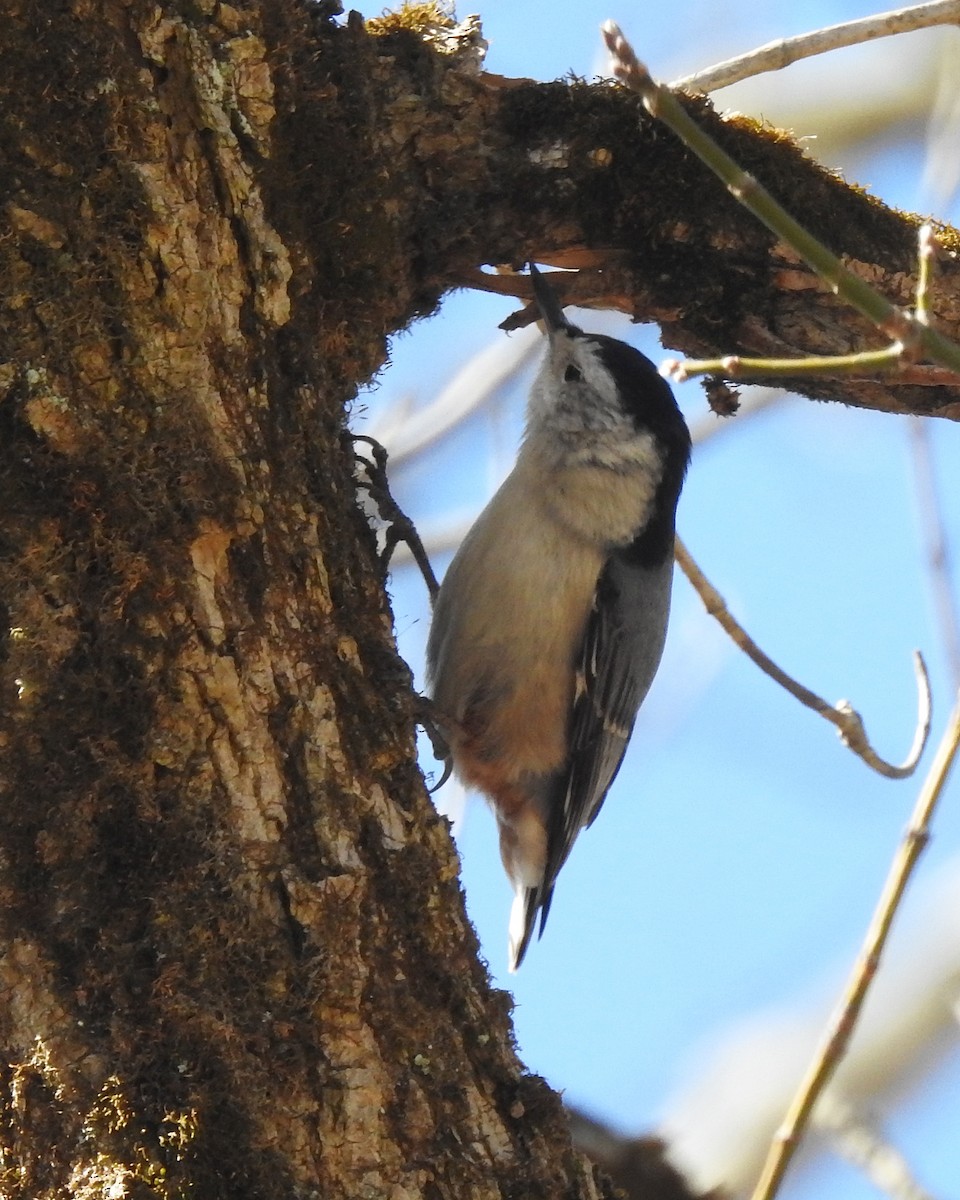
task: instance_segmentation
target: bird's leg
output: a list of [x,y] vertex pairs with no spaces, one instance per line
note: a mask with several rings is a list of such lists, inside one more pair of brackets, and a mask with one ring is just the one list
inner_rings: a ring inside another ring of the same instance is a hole
[[416,722],[424,731],[430,741],[435,759],[445,765],[439,782],[427,790],[432,794],[440,789],[451,776],[453,768],[453,758],[448,739],[443,727],[450,728],[453,723],[451,719],[441,712],[430,697],[418,693],[414,700],[414,714]]
[[355,449],[356,460],[363,467],[364,477],[358,478],[358,482],[369,494],[386,526],[384,546],[380,556],[381,565],[385,573],[397,544],[402,541],[407,544],[423,576],[432,605],[440,589],[421,539],[412,520],[404,513],[393,497],[389,485],[387,470],[388,455],[386,449],[374,439],[366,435],[352,435],[354,443],[366,443],[370,448],[369,458]]

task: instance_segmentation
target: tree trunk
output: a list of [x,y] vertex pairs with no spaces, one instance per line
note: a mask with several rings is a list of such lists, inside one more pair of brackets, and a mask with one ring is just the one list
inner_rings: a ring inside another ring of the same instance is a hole
[[[4,923],[0,1188],[6,1197],[189,1195],[212,1197],[597,1195],[589,1169],[571,1150],[558,1098],[522,1071],[511,1048],[508,997],[490,990],[461,901],[455,852],[416,771],[409,672],[396,655],[372,538],[355,502],[350,441],[343,434],[344,402],[384,356],[374,256],[364,268],[349,253],[355,214],[330,202],[337,160],[369,133],[321,116],[310,146],[298,143],[299,72],[333,32],[308,27],[305,12],[244,12],[211,2],[191,9],[81,0],[70,9],[7,3],[3,43],[4,182],[2,419],[3,805],[0,811]],[[336,105],[336,85],[313,78],[304,105]]]
[[[817,314],[824,297],[773,288],[777,252],[694,168],[663,134],[636,128],[636,105],[612,90],[496,83],[409,32],[372,39],[354,21],[336,26],[323,4],[247,4],[4,0],[0,82],[3,236],[0,240],[0,616],[0,870],[5,952],[0,960],[0,1192],[10,1198],[155,1196],[250,1197],[574,1197],[610,1194],[572,1149],[558,1098],[521,1068],[512,1050],[508,996],[491,989],[461,903],[455,852],[416,769],[409,671],[397,657],[372,537],[357,507],[344,406],[385,357],[385,334],[435,306],[444,290],[484,263],[591,254],[632,299],[697,347],[740,332],[798,295]],[[777,141],[737,128],[736,141],[870,217],[853,251],[891,273],[911,270],[908,223],[844,190]],[[957,415],[945,389],[892,389],[856,399]],[[656,209],[659,188],[710,213],[703,226]],[[532,152],[568,130],[584,130],[559,168]],[[612,173],[592,151],[610,143],[624,170]],[[735,307],[718,277],[744,281]]]

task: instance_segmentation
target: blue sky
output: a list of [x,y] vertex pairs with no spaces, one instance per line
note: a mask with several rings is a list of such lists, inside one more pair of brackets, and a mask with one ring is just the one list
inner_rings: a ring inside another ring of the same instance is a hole
[[[859,944],[933,748],[913,780],[898,784],[876,777],[842,747],[831,728],[778,689],[727,642],[678,573],[667,649],[657,682],[643,709],[626,763],[596,824],[581,837],[560,878],[547,932],[514,978],[506,975],[506,926],[511,894],[501,870],[493,821],[480,800],[471,800],[458,839],[468,906],[496,981],[516,997],[515,1021],[521,1056],[574,1102],[633,1134],[656,1126],[680,1087],[704,1069],[706,1050],[734,1023],[819,993],[822,1015]],[[831,701],[845,696],[860,710],[877,752],[899,762],[911,742],[916,704],[910,653],[922,647],[934,679],[934,744],[952,705],[952,689],[925,565],[908,423],[902,418],[788,398],[772,411],[737,422],[696,452],[680,505],[679,529],[693,554],[756,639],[782,666]],[[722,23],[704,0],[613,10],[565,0],[544,7],[530,0],[490,0],[481,9],[491,72],[545,79],[599,69],[599,22],[614,16],[656,74],[666,79],[778,37],[876,11],[866,4],[724,5]],[[449,512],[477,512],[513,460],[529,373],[491,408],[397,472],[397,497],[419,523]],[[359,405],[374,414],[406,395],[426,404],[470,355],[490,344],[512,305],[497,298],[460,293],[448,297],[440,315],[394,340],[391,365]],[[893,1104],[883,1123],[931,1193],[958,1196],[956,1134],[960,1124],[960,1059],[955,1044],[917,1094]],[[916,120],[850,158],[844,172],[898,207],[921,211],[932,204],[922,187],[923,125]],[[420,673],[429,615],[422,584],[414,571],[401,567],[392,580],[400,650]],[[783,1196],[864,1198],[877,1193],[857,1172],[829,1156],[791,1176]],[[952,544],[960,542],[960,447],[955,426],[942,422],[931,426],[933,457]],[[920,875],[931,880],[960,849],[960,782],[948,789]],[[656,327],[631,327],[622,321],[606,327],[661,359]],[[699,387],[688,385],[677,393],[691,421],[706,409]],[[922,912],[923,888],[909,898],[899,950],[910,951],[911,916]],[[864,60],[836,55],[819,63],[843,76]],[[791,89],[785,73],[767,85],[771,95]],[[582,313],[580,323],[596,329],[606,317]]]

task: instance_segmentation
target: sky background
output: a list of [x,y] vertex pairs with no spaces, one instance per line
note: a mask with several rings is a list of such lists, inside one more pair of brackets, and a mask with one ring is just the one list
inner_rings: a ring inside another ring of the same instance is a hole
[[[532,947],[518,976],[506,973],[506,930],[511,894],[500,865],[494,821],[481,800],[470,799],[457,831],[468,908],[496,983],[513,993],[520,1056],[573,1103],[632,1134],[664,1126],[672,1131],[713,1122],[717,1139],[736,1139],[737,1102],[715,1089],[722,1080],[739,1100],[773,1086],[767,1078],[778,1055],[797,1056],[796,1080],[860,942],[952,702],[954,688],[932,597],[908,420],[790,398],[756,416],[731,420],[695,453],[677,515],[679,531],[704,570],[757,641],[782,666],[830,701],[847,697],[860,712],[877,753],[899,762],[909,750],[917,710],[911,652],[924,650],[934,686],[934,733],[917,777],[904,783],[884,781],[844,749],[831,728],[780,690],[730,644],[678,572],[667,650],[621,771],[594,826],[582,835],[561,875],[545,937]],[[958,206],[929,183],[926,112],[891,125],[861,114],[934,75],[931,55],[960,33],[952,28],[839,52],[717,96],[716,101],[819,138],[830,162],[894,206],[956,221]],[[693,0],[613,9],[584,0],[489,0],[481,9],[490,72],[548,80],[573,72],[590,78],[602,69],[598,27],[607,16],[617,20],[656,76],[667,80],[772,39],[878,11],[867,3],[724,4]],[[960,776],[947,792],[891,949],[886,1000],[876,1005],[876,1022],[942,988],[931,1003],[941,1011],[956,996],[960,950]],[[476,515],[512,464],[533,364],[482,411],[393,474],[394,494],[424,529],[443,517]],[[446,298],[441,313],[392,341],[392,364],[360,398],[353,423],[361,431],[403,402],[428,404],[471,357],[505,336],[496,328],[515,306],[505,299],[459,292]],[[908,1095],[869,1093],[872,1113],[933,1196],[960,1198],[960,1054],[956,1038],[937,1048],[931,1069]],[[400,648],[420,682],[430,608],[417,571],[401,566],[393,573],[392,592]],[[782,1194],[790,1200],[877,1195],[860,1173],[828,1153],[793,1171]],[[955,425],[937,421],[928,431],[950,543],[960,541],[960,446]],[[583,313],[577,323],[633,340],[657,362],[664,357],[655,330],[608,314]],[[862,107],[849,121],[867,130],[859,145],[841,148],[834,127],[846,90]],[[677,389],[688,421],[702,420],[707,408],[698,385]],[[716,1066],[735,1029],[747,1039]],[[444,789],[436,801],[457,808],[456,791]]]

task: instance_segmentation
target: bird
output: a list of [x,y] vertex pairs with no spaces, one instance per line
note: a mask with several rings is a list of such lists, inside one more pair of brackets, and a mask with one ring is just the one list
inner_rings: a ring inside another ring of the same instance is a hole
[[558,875],[580,832],[594,821],[621,766],[637,714],[661,661],[669,614],[677,506],[690,458],[690,433],[670,388],[649,359],[625,341],[583,330],[569,321],[546,276],[530,263],[533,292],[547,335],[546,355],[529,393],[525,428],[515,465],[467,534],[444,575],[434,606],[427,648],[427,680],[434,708],[444,721],[455,773],[466,786],[486,794],[498,822],[502,863],[515,892],[509,923],[509,970],[515,972],[524,959],[538,920],[542,936]]

